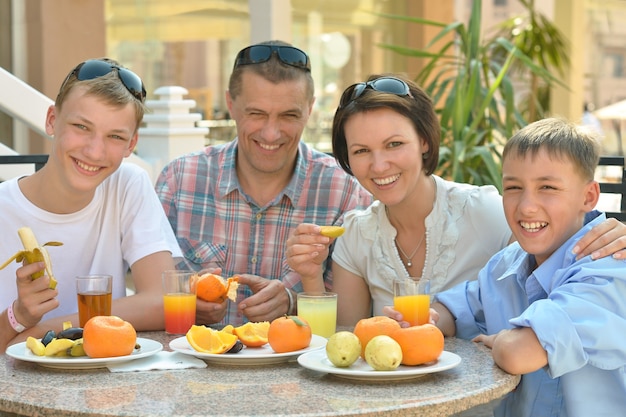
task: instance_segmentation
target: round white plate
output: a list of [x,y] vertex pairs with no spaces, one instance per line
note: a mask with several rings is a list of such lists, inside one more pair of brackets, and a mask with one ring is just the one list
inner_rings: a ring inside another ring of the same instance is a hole
[[237,353],[231,354],[216,354],[197,352],[190,346],[185,336],[180,337],[173,340],[168,344],[172,350],[197,357],[209,363],[235,365],[262,365],[279,363],[288,361],[295,358],[304,353],[314,351],[325,347],[327,339],[317,335],[312,335],[311,343],[307,348],[291,352],[283,353],[275,353],[268,343],[260,347],[252,348],[245,347]]
[[78,357],[48,357],[35,355],[26,347],[26,343],[24,342],[13,345],[7,348],[6,354],[16,359],[24,361],[33,362],[45,367],[60,369],[90,369],[107,367],[110,364],[128,361],[154,355],[163,349],[163,345],[159,342],[150,339],[142,338],[137,338],[137,342],[142,348],[134,350],[132,354],[124,356],[105,358],[90,358],[86,356]]
[[320,372],[329,373],[344,378],[360,380],[375,380],[380,381],[410,379],[422,376],[426,374],[444,371],[453,368],[461,363],[461,358],[457,355],[451,352],[443,351],[437,362],[431,365],[406,366],[401,365],[396,369],[392,371],[377,371],[372,368],[360,357],[351,367],[341,368],[334,366],[327,357],[325,350],[317,350],[302,355],[298,357],[298,363],[305,368]]

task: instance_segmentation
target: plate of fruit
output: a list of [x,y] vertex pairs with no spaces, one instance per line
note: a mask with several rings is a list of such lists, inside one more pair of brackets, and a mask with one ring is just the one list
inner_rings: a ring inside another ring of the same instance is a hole
[[334,334],[329,338],[324,349],[306,353],[298,357],[297,361],[304,368],[333,375],[344,378],[362,380],[396,380],[411,379],[431,373],[444,371],[455,367],[461,363],[461,358],[455,354],[444,350],[444,336],[436,326],[428,324],[406,328],[401,328],[395,320],[381,316],[359,320],[353,331],[341,331]]
[[228,325],[219,330],[204,326],[193,326],[186,335],[172,340],[169,345],[172,350],[197,357],[209,363],[225,365],[264,365],[285,362],[294,359],[304,353],[324,348],[327,338],[312,334],[306,321],[296,316],[282,316],[270,322],[249,322],[237,327]]
[[164,348],[160,342],[145,338],[137,338],[136,333],[131,324],[115,316],[98,316],[89,320],[83,328],[70,326],[72,323],[64,324],[64,329],[57,334],[52,330],[48,331],[44,337],[40,339],[28,337],[26,341],[9,346],[6,350],[7,355],[19,360],[36,363],[44,367],[60,369],[87,369],[104,368],[110,364],[128,361],[150,356],[159,352]]

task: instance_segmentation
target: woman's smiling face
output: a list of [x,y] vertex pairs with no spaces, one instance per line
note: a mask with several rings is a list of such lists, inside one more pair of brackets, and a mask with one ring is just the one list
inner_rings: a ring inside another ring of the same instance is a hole
[[350,167],[356,179],[377,199],[386,205],[391,206],[400,202],[416,188],[423,169],[422,154],[428,150],[424,143],[419,137],[413,125],[409,119],[390,109],[383,108],[354,114],[346,121],[344,130]]

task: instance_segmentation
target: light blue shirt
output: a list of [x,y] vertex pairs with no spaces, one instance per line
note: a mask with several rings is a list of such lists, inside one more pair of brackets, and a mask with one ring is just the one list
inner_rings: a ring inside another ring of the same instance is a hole
[[461,338],[470,339],[480,333],[492,335],[502,330],[517,327],[531,327],[548,355],[548,365],[544,368],[523,376],[517,389],[507,395],[495,411],[496,416],[536,417],[547,416],[561,417],[616,416],[626,415],[626,284],[626,262],[609,257],[593,260],[588,256],[578,261],[571,252],[577,241],[594,226],[606,219],[603,213],[586,225],[567,241],[540,266],[534,270],[535,264],[534,256],[528,254],[515,242],[496,254],[480,272],[478,280],[463,283],[436,296],[435,300],[444,304],[456,319],[456,335]]

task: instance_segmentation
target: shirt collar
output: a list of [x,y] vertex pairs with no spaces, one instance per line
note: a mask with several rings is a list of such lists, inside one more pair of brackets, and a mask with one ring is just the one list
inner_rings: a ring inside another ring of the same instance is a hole
[[[298,191],[304,189],[307,178],[307,173],[309,166],[310,150],[302,140],[299,144],[294,174],[281,194],[276,197],[269,205],[275,204],[281,200],[283,196],[287,197],[293,206],[297,205],[300,194]],[[222,179],[219,185],[219,190],[220,198],[224,198],[233,191],[237,191],[240,195],[245,196],[237,176],[236,163],[238,148],[238,138],[224,145],[224,151],[220,160],[220,164],[222,167]]]

